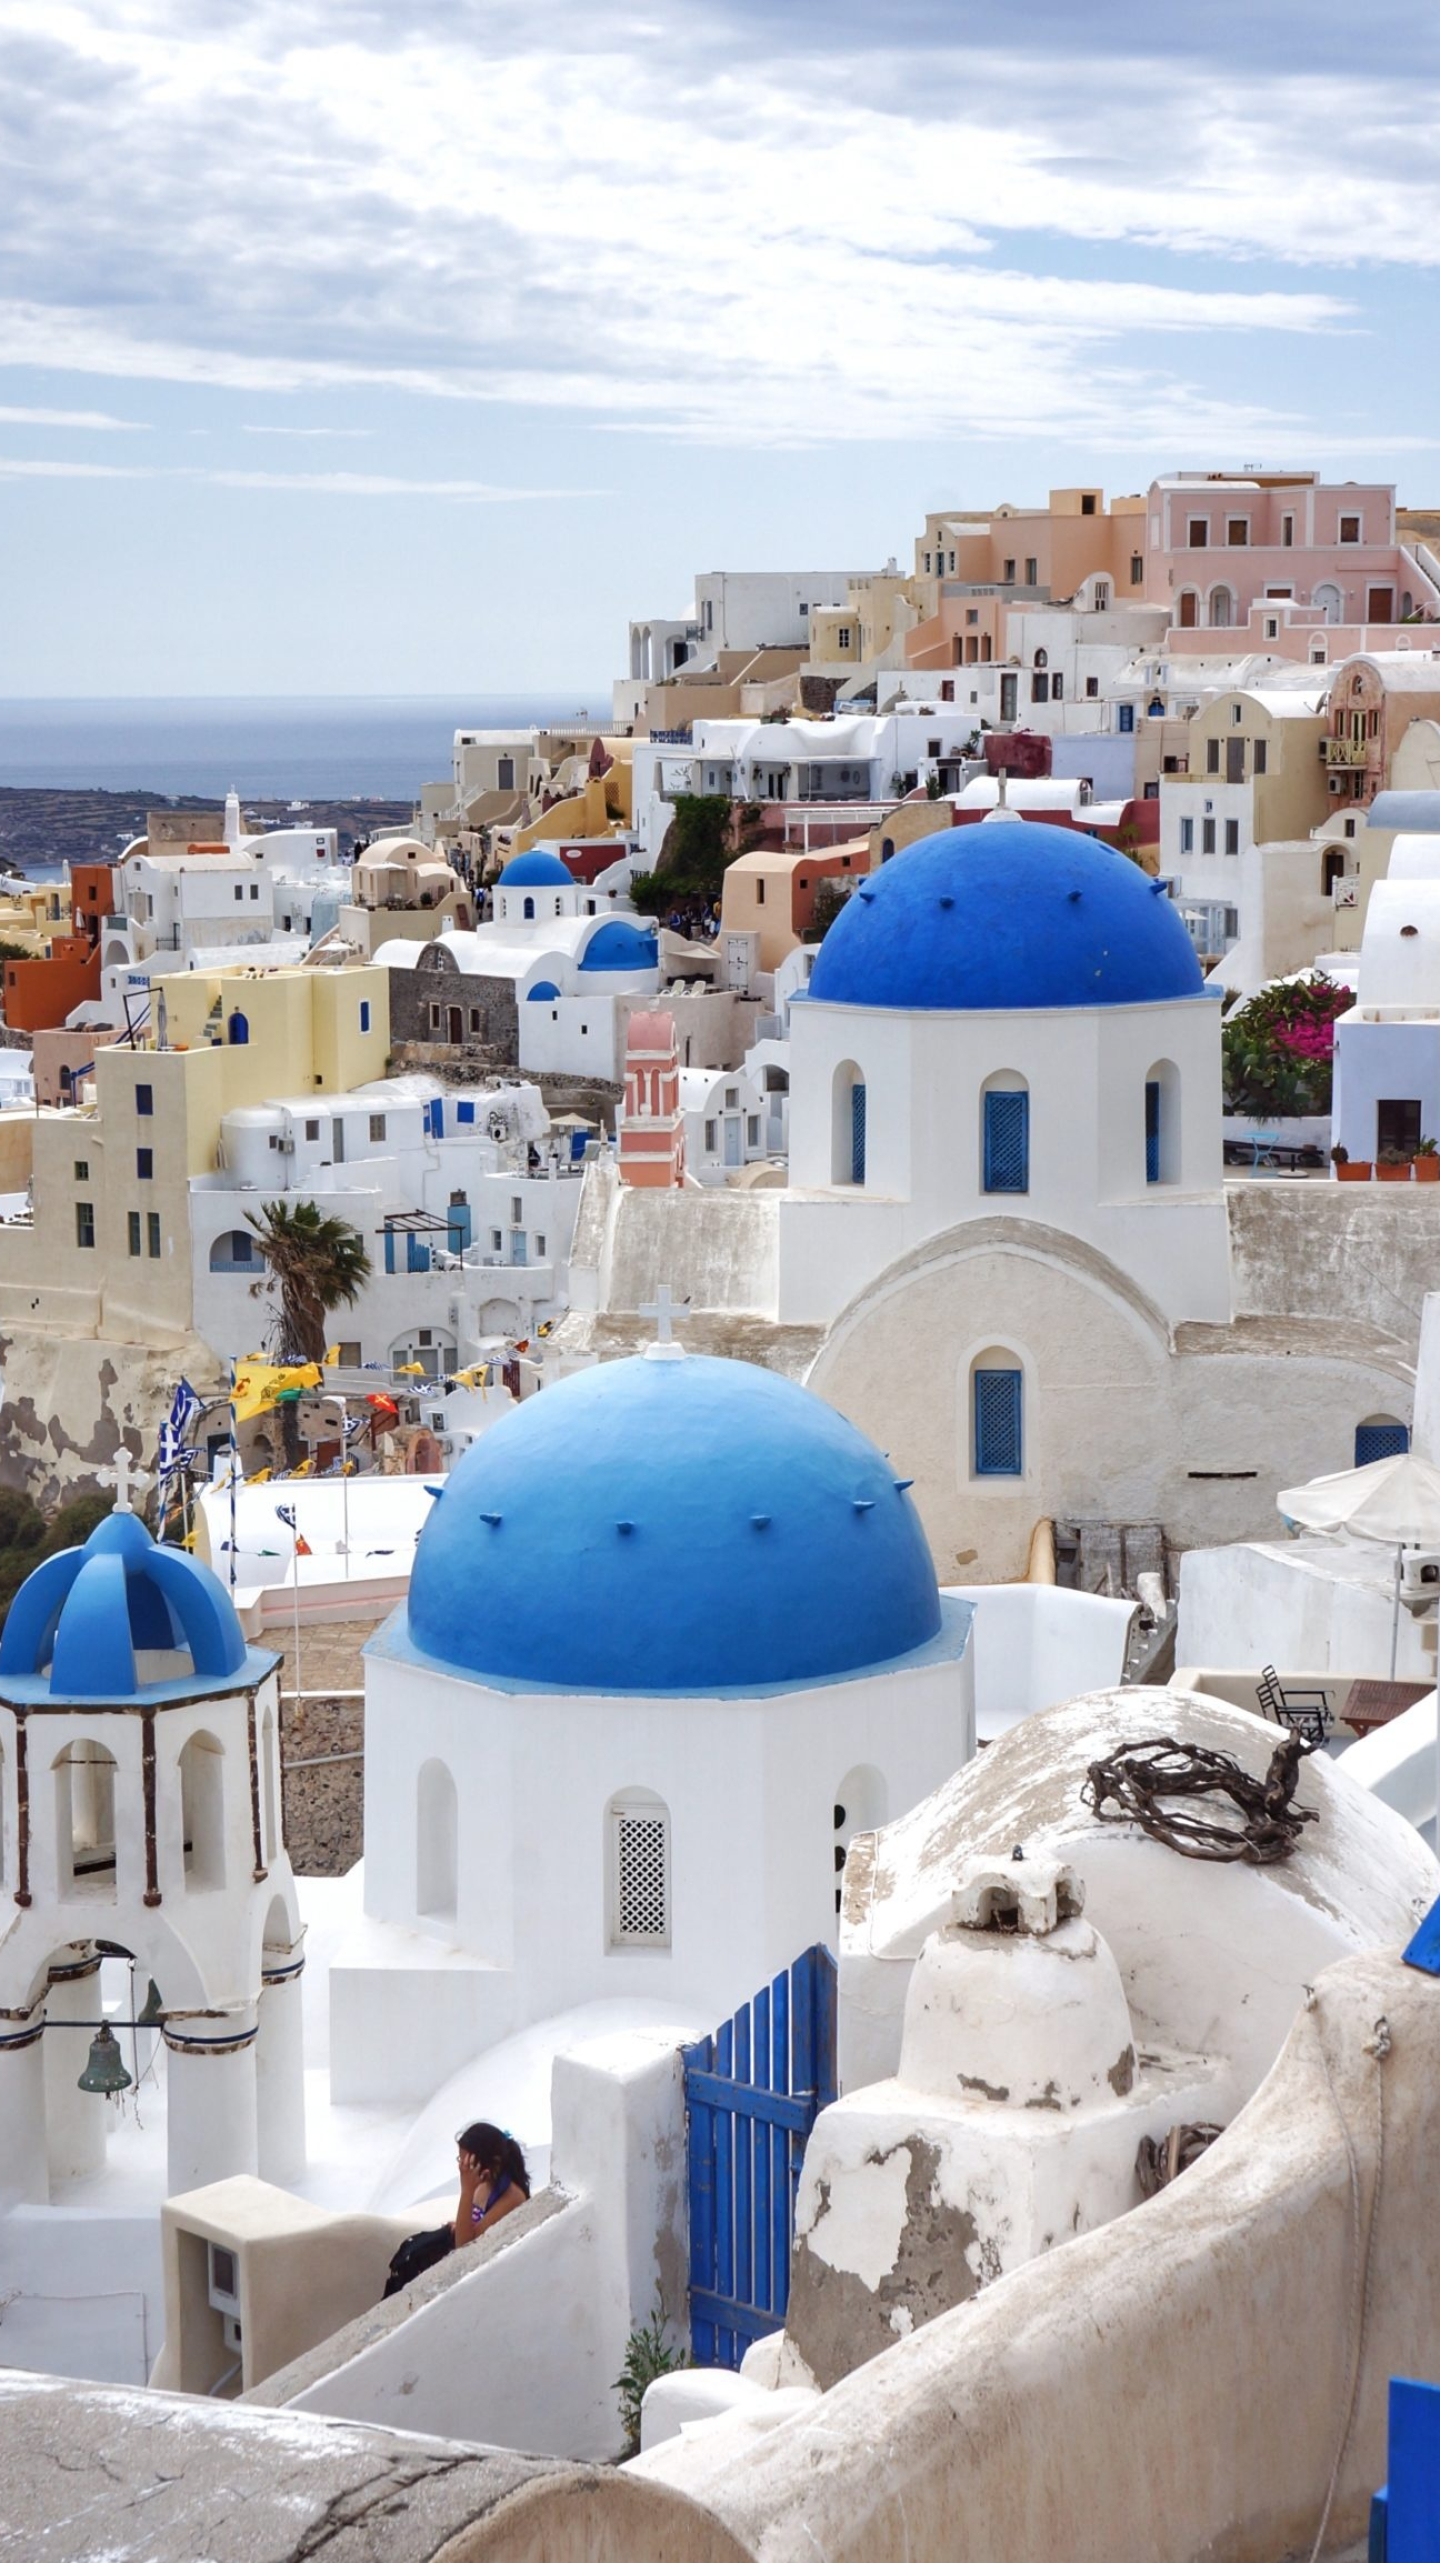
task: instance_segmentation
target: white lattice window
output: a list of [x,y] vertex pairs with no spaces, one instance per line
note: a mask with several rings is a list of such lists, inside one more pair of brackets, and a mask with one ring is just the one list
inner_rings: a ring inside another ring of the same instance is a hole
[[668,1946],[670,1941],[669,1814],[663,1802],[647,1792],[627,1791],[609,1805],[609,1854],[610,1945],[615,1948]]

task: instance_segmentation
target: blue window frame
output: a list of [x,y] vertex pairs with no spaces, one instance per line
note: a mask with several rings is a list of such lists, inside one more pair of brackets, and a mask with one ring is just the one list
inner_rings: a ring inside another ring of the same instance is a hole
[[475,1120],[475,1109],[473,1101],[463,1100],[457,1104],[456,1111],[457,1122],[461,1125],[473,1125]]
[[153,1115],[153,1088],[149,1083],[137,1085],[135,1091],[135,1109],[138,1116],[148,1117]]
[[361,1000],[359,1007],[359,1029],[362,1034],[368,1033],[371,1027],[371,1009],[369,1000]]
[[1354,1466],[1361,1467],[1379,1460],[1406,1453],[1410,1445],[1409,1427],[1398,1421],[1375,1421],[1358,1425],[1355,1432],[1354,1445]]
[[1122,703],[1117,706],[1117,731],[1122,734],[1132,734],[1135,726],[1134,706],[1128,703]]
[[1161,1087],[1158,1079],[1146,1082],[1145,1093],[1145,1174],[1147,1184],[1158,1184],[1161,1178]]
[[973,1374],[973,1421],[974,1467],[976,1476],[1019,1476],[1023,1474],[1023,1377],[1019,1369],[977,1369]]
[[153,1152],[149,1147],[136,1150],[136,1170],[137,1180],[153,1180]]
[[1028,1191],[1028,1130],[1029,1096],[1027,1091],[991,1090],[984,1095],[984,1190],[988,1193],[1024,1193]]
[[851,1087],[851,1124],[850,1175],[852,1183],[863,1186],[866,1176],[866,1135],[867,1115],[866,1086],[858,1081]]

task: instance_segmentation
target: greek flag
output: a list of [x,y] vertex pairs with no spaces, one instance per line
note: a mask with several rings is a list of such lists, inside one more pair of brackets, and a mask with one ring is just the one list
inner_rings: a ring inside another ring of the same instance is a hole
[[283,1523],[294,1531],[296,1527],[296,1509],[292,1506],[277,1505],[275,1507],[276,1514]]
[[163,1488],[185,1468],[190,1455],[186,1449],[184,1436],[192,1420],[203,1411],[203,1402],[186,1379],[182,1377],[176,1389],[168,1417],[162,1422],[159,1439],[158,1472]]

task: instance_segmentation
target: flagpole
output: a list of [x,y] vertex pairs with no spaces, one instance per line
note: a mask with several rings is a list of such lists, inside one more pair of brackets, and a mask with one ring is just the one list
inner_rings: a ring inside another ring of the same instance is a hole
[[229,1560],[229,1585],[233,1596],[237,1578],[237,1479],[239,1466],[235,1401],[235,1363],[232,1356],[229,1366],[230,1467],[229,1476],[230,1553]]

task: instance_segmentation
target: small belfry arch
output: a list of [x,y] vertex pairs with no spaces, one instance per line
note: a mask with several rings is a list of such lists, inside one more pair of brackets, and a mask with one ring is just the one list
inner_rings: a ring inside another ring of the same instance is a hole
[[832,1083],[832,1183],[862,1189],[866,1181],[868,1128],[867,1088],[863,1070],[849,1059],[836,1066]]
[[1175,1063],[1167,1059],[1152,1063],[1144,1079],[1144,1171],[1146,1186],[1178,1184],[1182,1177],[1181,1073]]
[[218,1889],[225,1885],[225,1802],[223,1745],[212,1733],[202,1730],[190,1735],[178,1756],[184,1869],[188,1885],[195,1890]]
[[61,1897],[81,1893],[114,1900],[116,1893],[116,1847],[115,1806],[117,1766],[114,1754],[96,1738],[76,1737],[55,1756],[56,1842],[57,1883]]

